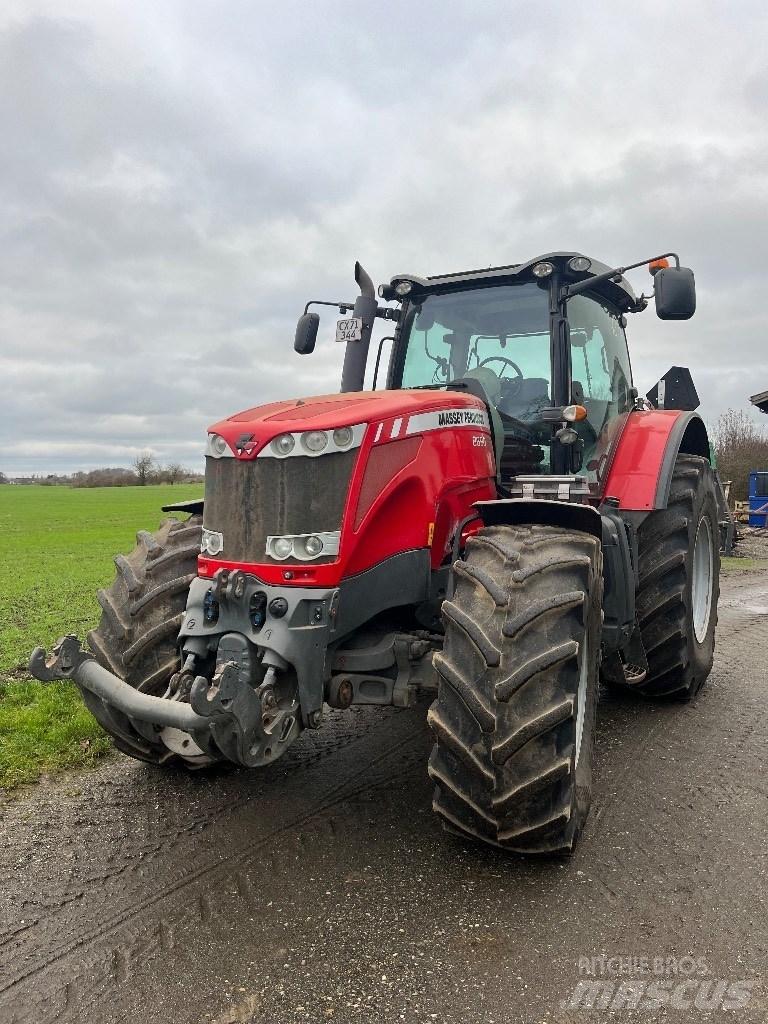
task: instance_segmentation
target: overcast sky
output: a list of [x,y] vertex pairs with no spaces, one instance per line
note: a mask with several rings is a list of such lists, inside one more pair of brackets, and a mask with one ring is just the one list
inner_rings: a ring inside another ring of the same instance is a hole
[[[403,270],[425,274],[519,261],[556,249],[578,250],[615,265],[674,248],[696,273],[699,306],[692,322],[663,324],[651,309],[629,322],[635,381],[645,392],[672,363],[691,366],[708,422],[726,407],[749,408],[748,395],[768,388],[768,243],[768,10],[764,3],[648,2],[637,4],[482,2],[230,2],[226,0],[4,1],[0,15],[0,469],[11,475],[128,464],[142,450],[198,468],[206,425],[226,415],[270,399],[338,390],[341,351],[331,342],[335,311],[324,316],[316,355],[302,358],[292,352],[294,323],[307,298],[354,299],[353,264],[359,258],[377,282]],[[651,280],[640,270],[630,277],[639,292]]]

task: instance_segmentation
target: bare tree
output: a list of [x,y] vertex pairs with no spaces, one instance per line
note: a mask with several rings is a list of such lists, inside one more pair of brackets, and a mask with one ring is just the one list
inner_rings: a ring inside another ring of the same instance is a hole
[[162,470],[162,476],[168,483],[172,485],[182,480],[185,475],[185,469],[180,463],[170,463]]
[[712,432],[719,473],[722,479],[732,481],[730,497],[735,500],[746,500],[748,496],[748,479],[751,471],[768,469],[768,439],[763,428],[754,422],[747,413],[741,410],[730,409],[720,415]]
[[146,451],[135,458],[132,464],[133,469],[137,476],[139,485],[145,486],[150,479],[155,470],[155,464],[152,456],[150,452]]

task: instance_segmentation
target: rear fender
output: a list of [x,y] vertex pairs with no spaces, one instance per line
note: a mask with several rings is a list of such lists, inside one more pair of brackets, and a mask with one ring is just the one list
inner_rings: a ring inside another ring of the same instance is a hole
[[616,447],[602,491],[604,496],[618,499],[620,510],[630,512],[646,512],[667,507],[675,462],[679,454],[697,455],[711,462],[709,440],[704,422],[697,413],[668,410],[643,410],[630,413]]

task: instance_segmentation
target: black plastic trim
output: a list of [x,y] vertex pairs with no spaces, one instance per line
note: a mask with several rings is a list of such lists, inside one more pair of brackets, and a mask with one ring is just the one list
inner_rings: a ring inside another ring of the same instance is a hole
[[513,498],[478,502],[474,505],[485,525],[507,525],[531,523],[577,529],[602,539],[602,524],[599,512],[590,505],[573,502],[539,499]]
[[203,513],[204,503],[204,498],[175,503],[161,506],[161,510],[165,512],[178,511],[185,512],[194,515]]

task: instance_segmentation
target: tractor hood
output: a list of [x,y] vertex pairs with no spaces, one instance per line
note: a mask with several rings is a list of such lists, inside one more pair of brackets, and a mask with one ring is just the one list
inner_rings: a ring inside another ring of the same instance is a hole
[[[435,427],[451,425],[488,425],[483,403],[479,399],[463,392],[411,389],[403,390],[334,394],[289,400],[251,408],[220,421],[209,428],[209,454],[254,458],[275,438],[284,434],[300,435],[310,431],[331,431],[343,427],[361,427],[361,436],[367,424],[382,423],[391,429],[394,423],[398,429],[392,436],[416,431],[408,429],[413,416],[434,415]],[[217,436],[223,438],[228,450],[210,451],[211,440]],[[452,413],[445,423],[439,422],[440,413]],[[428,421],[422,419],[418,422],[426,426]]]
[[424,572],[432,559],[438,567],[450,553],[452,538],[474,502],[495,496],[495,469],[487,411],[482,400],[463,391],[415,389],[335,394],[271,404],[241,412],[212,426],[208,438],[202,552],[198,565],[199,576],[211,578],[220,568],[250,572],[267,585],[337,586],[343,578],[355,576],[405,552],[419,552]]

